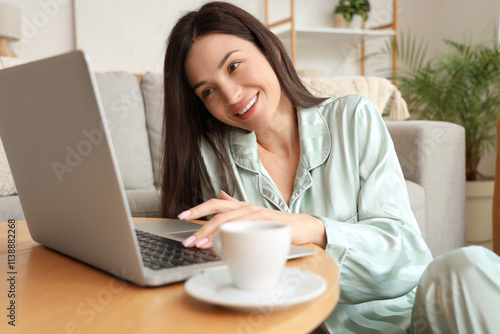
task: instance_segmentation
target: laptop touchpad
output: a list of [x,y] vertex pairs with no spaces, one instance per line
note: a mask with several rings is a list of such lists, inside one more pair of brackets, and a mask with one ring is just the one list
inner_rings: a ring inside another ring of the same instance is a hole
[[196,231],[202,226],[202,225],[180,220],[162,220],[160,221],[156,221],[140,223],[133,224],[136,229],[155,234],[166,236],[170,236],[175,235],[176,237],[175,239],[181,238],[184,236],[188,237]]
[[196,231],[183,231],[185,232],[180,232],[168,233],[163,236],[165,236],[171,239],[172,239],[183,242],[181,241],[183,241],[194,233]]

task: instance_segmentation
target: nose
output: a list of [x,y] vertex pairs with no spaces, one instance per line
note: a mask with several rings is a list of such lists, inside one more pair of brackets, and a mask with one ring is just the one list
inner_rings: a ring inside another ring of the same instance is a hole
[[221,88],[224,98],[226,104],[229,105],[234,105],[238,103],[241,98],[242,94],[242,87],[238,84],[232,81],[228,80],[227,80]]

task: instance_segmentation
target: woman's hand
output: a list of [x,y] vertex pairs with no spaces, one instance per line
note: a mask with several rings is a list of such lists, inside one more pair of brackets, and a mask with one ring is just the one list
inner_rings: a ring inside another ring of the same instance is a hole
[[198,231],[183,241],[184,246],[189,247],[195,246],[199,248],[208,248],[212,247],[212,237],[221,224],[231,221],[254,220],[262,220],[286,223],[291,226],[292,234],[292,243],[296,244],[313,243],[323,248],[326,247],[326,233],[322,221],[315,217],[304,214],[293,214],[265,208],[236,200],[221,190],[219,199],[211,199],[205,202],[179,214],[178,218],[184,220],[194,220],[209,215],[215,214],[215,216],[209,221]]

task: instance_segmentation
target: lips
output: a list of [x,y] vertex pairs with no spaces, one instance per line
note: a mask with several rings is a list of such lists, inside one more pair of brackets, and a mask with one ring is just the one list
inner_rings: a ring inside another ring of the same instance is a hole
[[250,109],[255,105],[258,99],[259,94],[258,92],[255,96],[246,101],[244,101],[238,106],[237,110],[240,110],[234,114],[235,116],[240,117],[245,116]]

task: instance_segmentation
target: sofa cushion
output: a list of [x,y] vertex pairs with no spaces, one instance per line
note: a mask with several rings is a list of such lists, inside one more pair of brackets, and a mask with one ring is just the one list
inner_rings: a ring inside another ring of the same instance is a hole
[[[0,138],[0,196],[7,196],[17,194],[17,192],[12,175],[6,156],[3,145]],[[18,65],[19,65],[25,62],[18,58],[1,56],[0,59],[0,69]]]
[[150,148],[155,179],[155,186],[160,188],[161,178],[161,163],[162,151],[161,147],[163,119],[163,86],[162,73],[147,72],[142,77],[140,85],[143,96],[146,116],[146,122],[148,131]]
[[145,190],[147,189],[138,189],[136,190],[126,190],[126,194],[131,214],[134,217],[161,217],[160,192],[159,190],[153,189]]
[[145,117],[144,104],[139,84],[133,74],[125,72],[106,72],[104,73],[96,73],[96,79],[112,140],[125,189],[147,189],[154,188],[154,178]]
[[420,185],[414,182],[406,180],[406,184],[410,201],[410,205],[419,227],[423,237],[426,238],[426,203],[425,192],[424,188]]
[[13,178],[4,149],[3,144],[0,138],[0,196],[7,196],[17,194],[17,192]]
[[8,219],[23,220],[25,219],[23,211],[21,206],[19,197],[14,195],[15,196],[6,196],[0,197],[0,221],[7,221]]

